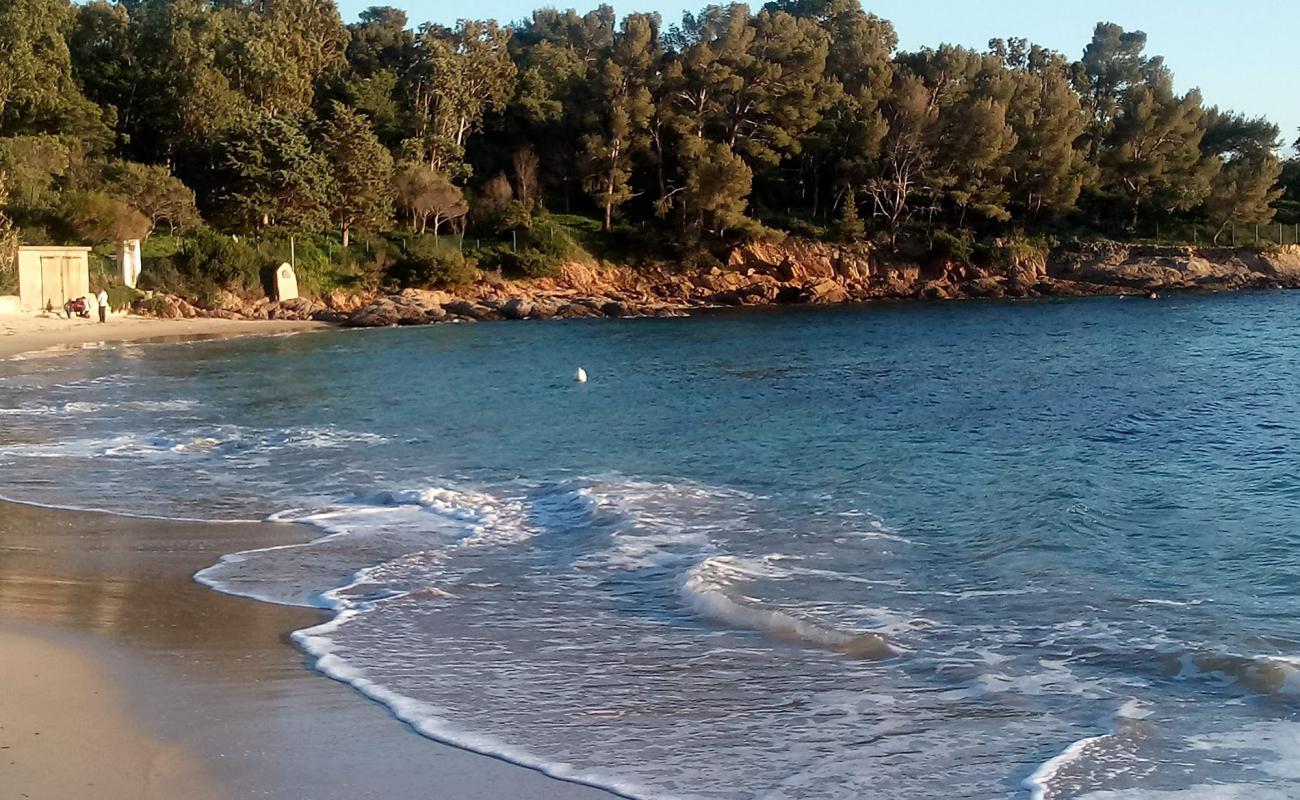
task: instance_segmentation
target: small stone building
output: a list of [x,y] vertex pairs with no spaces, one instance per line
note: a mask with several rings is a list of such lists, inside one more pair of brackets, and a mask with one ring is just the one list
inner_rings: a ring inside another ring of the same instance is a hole
[[67,300],[90,296],[89,275],[89,247],[49,246],[20,246],[18,256],[19,290],[19,303],[22,311],[35,312],[50,308],[61,311]]

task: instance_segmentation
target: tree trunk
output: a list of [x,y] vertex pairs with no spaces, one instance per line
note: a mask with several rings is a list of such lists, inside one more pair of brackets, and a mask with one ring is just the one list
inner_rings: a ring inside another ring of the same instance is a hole
[[341,241],[342,247],[345,251],[349,247],[350,237],[350,227],[347,225],[343,225],[341,233]]

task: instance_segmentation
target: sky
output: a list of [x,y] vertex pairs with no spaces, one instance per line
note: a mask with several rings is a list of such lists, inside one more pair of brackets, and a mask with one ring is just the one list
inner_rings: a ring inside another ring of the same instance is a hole
[[[1300,133],[1300,103],[1296,98],[1300,59],[1300,3],[1295,0],[1257,0],[1234,10],[1221,0],[1094,0],[1085,3],[1050,0],[862,0],[865,9],[895,23],[902,50],[949,43],[984,49],[990,38],[1020,36],[1075,58],[1080,56],[1097,21],[1109,21],[1148,33],[1148,54],[1164,55],[1180,90],[1200,87],[1206,103],[1256,116],[1263,115],[1279,125],[1288,146]],[[429,21],[451,23],[462,17],[498,19],[503,22],[526,18],[534,8],[549,5],[588,11],[600,0],[472,0],[341,0],[345,21],[353,22],[358,12],[369,5],[392,5],[405,9],[413,24]],[[680,0],[613,0],[619,16],[635,11],[659,11],[667,22],[678,20],[685,9],[698,10],[708,2],[684,3]],[[763,0],[751,0],[751,7],[761,6]]]

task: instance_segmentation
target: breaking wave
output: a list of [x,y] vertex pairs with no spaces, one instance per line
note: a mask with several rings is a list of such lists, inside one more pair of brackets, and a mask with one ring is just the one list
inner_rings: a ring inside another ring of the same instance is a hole
[[885,659],[898,655],[899,651],[884,635],[872,632],[845,630],[817,620],[804,613],[770,604],[739,591],[748,580],[772,575],[773,570],[765,563],[728,556],[715,556],[704,561],[688,571],[681,583],[681,592],[687,603],[700,615],[715,622],[735,627],[750,629],[780,640],[820,647],[858,658]]

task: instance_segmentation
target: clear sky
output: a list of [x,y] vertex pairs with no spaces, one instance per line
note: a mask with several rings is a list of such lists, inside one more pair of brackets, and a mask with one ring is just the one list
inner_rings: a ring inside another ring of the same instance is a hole
[[[1148,53],[1164,55],[1180,89],[1199,87],[1208,103],[1254,115],[1264,115],[1280,125],[1287,143],[1294,141],[1300,128],[1300,101],[1296,98],[1300,69],[1300,0],[1256,0],[1235,9],[1222,0],[1094,0],[1087,2],[1043,0],[864,0],[864,8],[895,23],[903,50],[948,42],[982,49],[990,38],[1020,36],[1077,58],[1081,54],[1097,21],[1110,21],[1148,33]],[[450,23],[459,18],[494,18],[504,22],[524,18],[535,8],[548,5],[585,11],[599,4],[597,0],[558,2],[521,0],[342,0],[342,12],[349,23],[365,6],[386,4],[405,8],[414,24],[427,21]],[[683,10],[703,7],[707,2],[683,3],[679,0],[616,0],[613,4],[620,15],[634,11],[659,11],[668,22],[679,18]],[[761,0],[753,0],[751,7],[761,6]]]

